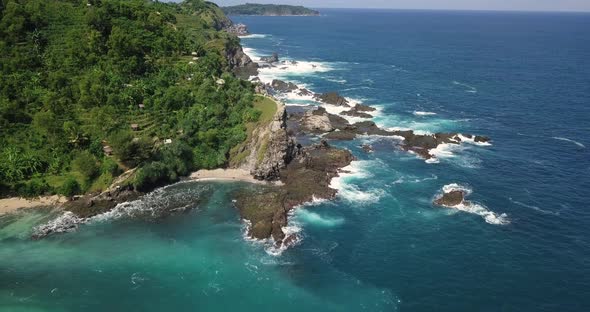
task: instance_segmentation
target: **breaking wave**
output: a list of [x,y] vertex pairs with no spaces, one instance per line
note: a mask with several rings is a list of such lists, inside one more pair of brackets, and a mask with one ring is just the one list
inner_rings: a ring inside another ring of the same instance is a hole
[[364,179],[369,177],[372,175],[364,168],[370,165],[371,161],[353,161],[350,165],[342,169],[340,176],[333,179],[330,184],[330,187],[338,191],[338,196],[349,202],[354,202],[358,204],[369,204],[378,202],[386,193],[383,189],[375,188],[367,190],[362,190],[358,185],[354,183],[355,180]]
[[429,116],[436,115],[438,114],[433,112],[419,111],[414,111],[413,114],[417,116]]
[[[445,206],[448,208],[473,214],[481,216],[488,224],[499,225],[505,225],[510,224],[510,220],[508,219],[508,215],[504,213],[499,214],[489,210],[485,205],[475,202],[465,200],[458,205],[452,206]],[[455,183],[451,183],[453,184],[448,184],[443,187],[441,192],[437,194],[436,198],[440,198],[444,193],[448,193],[454,191],[462,191],[465,193],[465,197],[468,197],[474,191],[468,186],[462,185]]]
[[265,34],[249,34],[251,35],[241,36],[239,37],[242,39],[251,39],[266,38],[270,36],[271,35]]

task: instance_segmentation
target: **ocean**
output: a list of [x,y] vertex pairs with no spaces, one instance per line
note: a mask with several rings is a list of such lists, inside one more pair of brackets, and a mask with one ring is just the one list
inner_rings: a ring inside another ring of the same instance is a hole
[[[22,212],[16,215],[0,216],[0,311],[489,311],[590,311],[590,14],[558,13],[347,10],[325,9],[320,17],[233,17],[233,21],[247,24],[252,34],[241,41],[252,58],[277,52],[281,58],[297,62],[285,67],[261,70],[261,80],[284,79],[318,92],[337,91],[352,101],[378,107],[374,121],[383,128],[410,129],[425,133],[444,131],[491,136],[491,145],[464,144],[458,147],[444,146],[435,151],[438,161],[427,162],[398,148],[392,138],[368,137],[333,144],[350,149],[358,159],[331,185],[339,190],[336,200],[315,202],[294,211],[288,231],[300,233],[301,243],[285,251],[273,249],[268,242],[256,242],[245,238],[245,227],[232,203],[232,193],[242,187],[257,187],[241,183],[187,182],[165,187],[144,198],[80,227],[78,231],[32,242],[29,237],[31,228],[56,216],[43,211]],[[431,201],[446,188],[467,189],[472,206],[455,209],[435,207]],[[193,207],[190,211],[163,218],[153,212],[159,207]],[[281,99],[291,108],[318,104],[306,98],[287,95]],[[365,153],[359,146],[368,143],[375,147],[374,153]]]

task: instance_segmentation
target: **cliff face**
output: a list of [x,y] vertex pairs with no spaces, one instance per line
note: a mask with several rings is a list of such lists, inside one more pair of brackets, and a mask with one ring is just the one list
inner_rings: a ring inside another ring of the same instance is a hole
[[239,44],[234,46],[230,47],[226,50],[226,57],[228,61],[229,66],[236,76],[243,79],[247,79],[251,76],[255,76],[258,75],[258,64],[252,61],[250,57],[244,53],[242,48]]
[[257,127],[253,130],[246,143],[242,148],[241,153],[247,153],[243,161],[233,164],[234,167],[247,170],[257,179],[273,181],[279,179],[281,169],[285,168],[297,154],[297,146],[294,138],[288,135],[287,130],[287,115],[285,107],[283,103],[277,103],[277,110],[272,119],[269,123]]

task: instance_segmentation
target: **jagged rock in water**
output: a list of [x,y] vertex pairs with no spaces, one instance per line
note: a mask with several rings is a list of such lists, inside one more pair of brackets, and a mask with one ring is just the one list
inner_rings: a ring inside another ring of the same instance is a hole
[[353,106],[349,111],[345,111],[341,113],[343,115],[355,117],[366,118],[372,118],[373,116],[366,112],[371,112],[376,110],[375,108],[368,106],[360,104]]
[[371,145],[367,144],[362,144],[361,147],[362,148],[364,152],[368,153],[372,153],[373,151],[373,147]]
[[327,92],[329,93],[317,94],[315,95],[315,99],[324,103],[339,106],[344,106],[348,107],[349,106],[349,102],[345,98],[341,96],[336,92]]
[[434,201],[434,204],[439,206],[452,207],[459,205],[464,202],[465,194],[465,192],[460,190],[452,190],[452,191],[445,193],[439,198]]
[[264,56],[260,58],[260,61],[265,63],[269,63],[270,64],[275,63],[280,61],[279,58],[278,53],[274,52],[271,56]]
[[288,83],[281,80],[276,79],[271,82],[271,86],[275,91],[282,92],[288,92],[296,90],[298,90],[298,86],[296,84],[289,82]]
[[269,186],[252,190],[242,190],[238,192],[235,203],[242,217],[250,222],[249,236],[259,239],[263,239],[271,237],[280,245],[286,242],[292,243],[295,238],[286,238],[282,228],[287,225],[287,217],[290,210],[297,206],[315,199],[329,199],[334,197],[337,191],[329,187],[331,180],[338,175],[340,169],[349,165],[355,159],[349,151],[332,147],[325,140],[321,143],[303,148],[287,166],[280,171],[280,180],[283,184],[279,186]]
[[301,126],[304,129],[311,132],[330,132],[334,130],[331,123],[330,119],[327,114],[314,114],[313,112],[307,111],[300,120]]

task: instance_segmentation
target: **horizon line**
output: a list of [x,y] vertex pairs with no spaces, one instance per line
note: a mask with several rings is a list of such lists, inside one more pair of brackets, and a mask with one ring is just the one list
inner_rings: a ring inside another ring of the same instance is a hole
[[327,10],[333,9],[352,10],[356,9],[361,10],[379,10],[402,11],[435,11],[458,12],[488,12],[511,13],[590,13],[590,10],[541,10],[499,9],[475,9],[463,8],[451,9],[435,8],[431,9],[425,8],[392,8],[370,7],[308,7],[315,10],[329,9]]

